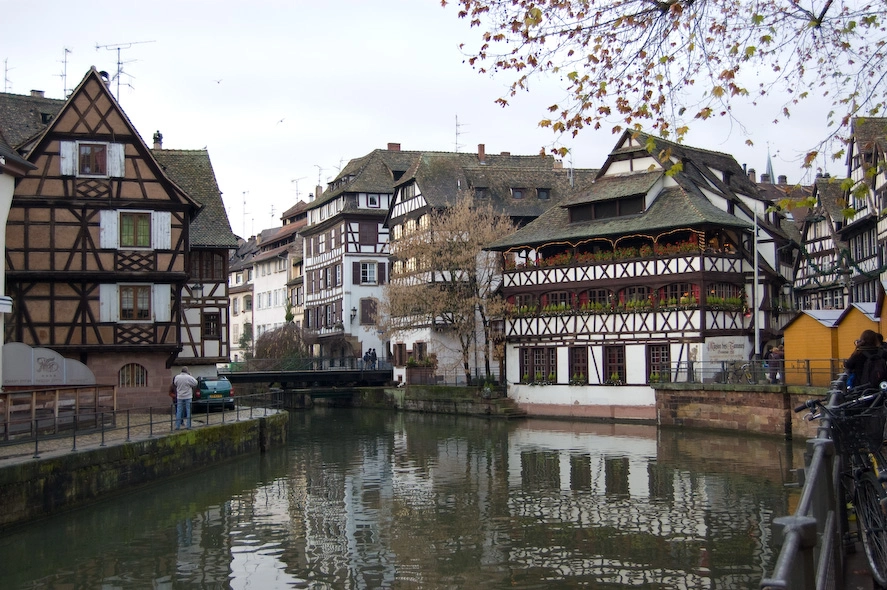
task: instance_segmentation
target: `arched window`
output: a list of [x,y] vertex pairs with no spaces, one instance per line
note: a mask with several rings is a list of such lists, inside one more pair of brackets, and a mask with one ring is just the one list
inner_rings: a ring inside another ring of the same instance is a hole
[[119,370],[118,377],[118,385],[122,387],[147,387],[147,370],[142,366],[136,363],[130,363],[125,365]]

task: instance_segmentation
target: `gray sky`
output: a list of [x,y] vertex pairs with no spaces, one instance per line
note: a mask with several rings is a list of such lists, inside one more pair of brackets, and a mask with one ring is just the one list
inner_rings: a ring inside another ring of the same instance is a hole
[[[156,0],[145,2],[86,0],[79,2],[45,0],[36,8],[14,0],[0,0],[3,16],[2,52],[6,91],[24,95],[36,88],[57,99],[78,84],[91,66],[116,76],[120,59],[123,72],[111,85],[124,110],[149,146],[155,131],[163,133],[165,149],[208,149],[235,234],[247,236],[279,224],[279,214],[337,175],[347,161],[394,141],[404,149],[473,152],[481,142],[489,153],[535,154],[559,141],[551,131],[536,126],[547,115],[546,107],[564,98],[554,79],[533,81],[530,92],[513,98],[506,109],[495,104],[510,80],[480,75],[467,65],[458,44],[476,45],[480,33],[458,17],[456,5],[441,6],[439,0],[251,0]],[[799,165],[799,155],[827,133],[822,112],[808,104],[787,121],[774,126],[764,108],[755,109],[744,121],[756,146],[745,146],[746,135],[723,121],[696,122],[686,144],[732,154],[740,163],[764,172],[769,147],[776,175],[786,174],[790,182],[811,181]],[[608,131],[586,130],[575,139],[567,137],[559,143],[571,149],[572,166],[599,168],[617,138]],[[833,174],[844,174],[839,163],[817,164]]]

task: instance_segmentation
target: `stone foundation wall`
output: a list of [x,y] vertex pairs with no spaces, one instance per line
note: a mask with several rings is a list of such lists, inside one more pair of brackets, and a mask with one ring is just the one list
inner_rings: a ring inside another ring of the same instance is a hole
[[256,453],[286,442],[288,414],[281,414],[184,431],[145,440],[27,461],[0,468],[0,530],[14,524],[31,520],[123,490],[212,465],[220,461],[249,453]]
[[809,399],[826,395],[825,388],[772,386],[702,384],[691,388],[686,385],[664,384],[656,389],[656,407],[659,425],[698,428],[713,428],[761,434],[808,438],[815,435],[816,424],[805,421],[802,413],[796,414],[794,408]]

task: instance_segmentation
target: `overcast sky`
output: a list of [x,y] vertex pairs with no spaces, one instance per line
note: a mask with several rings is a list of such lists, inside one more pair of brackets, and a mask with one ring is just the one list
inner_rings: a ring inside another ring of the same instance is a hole
[[[533,82],[530,93],[516,96],[504,110],[494,101],[505,94],[508,81],[478,74],[467,64],[458,44],[476,45],[479,32],[457,17],[456,5],[441,6],[439,0],[155,0],[144,2],[84,0],[80,2],[45,0],[36,8],[26,3],[0,0],[3,16],[2,52],[6,92],[25,94],[36,88],[57,99],[76,86],[92,66],[116,76],[111,85],[123,108],[149,147],[155,130],[162,132],[165,149],[208,149],[234,232],[245,237],[280,224],[279,214],[336,176],[347,161],[394,142],[403,149],[472,152],[483,142],[488,153],[536,154],[559,138],[536,125],[563,96],[554,80]],[[776,175],[786,175],[790,182],[809,181],[799,163],[799,155],[825,134],[824,115],[811,107],[775,127],[764,108],[746,121],[756,147],[745,146],[746,135],[724,122],[696,123],[686,144],[732,154],[739,163],[764,172],[769,147]],[[560,142],[571,150],[572,166],[599,168],[617,138],[608,131],[588,131]],[[840,164],[823,162],[817,164],[833,174],[843,175]],[[119,59],[124,74],[117,77]]]

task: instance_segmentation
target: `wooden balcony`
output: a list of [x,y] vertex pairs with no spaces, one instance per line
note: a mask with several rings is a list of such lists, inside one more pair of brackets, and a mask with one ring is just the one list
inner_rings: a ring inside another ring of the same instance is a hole
[[595,281],[610,281],[622,279],[644,279],[674,275],[680,275],[696,273],[741,274],[745,270],[742,258],[737,253],[723,253],[706,251],[696,254],[676,255],[672,256],[594,261],[583,263],[574,262],[561,266],[537,266],[533,265],[521,266],[505,270],[503,287],[507,289],[543,285],[590,282]]

